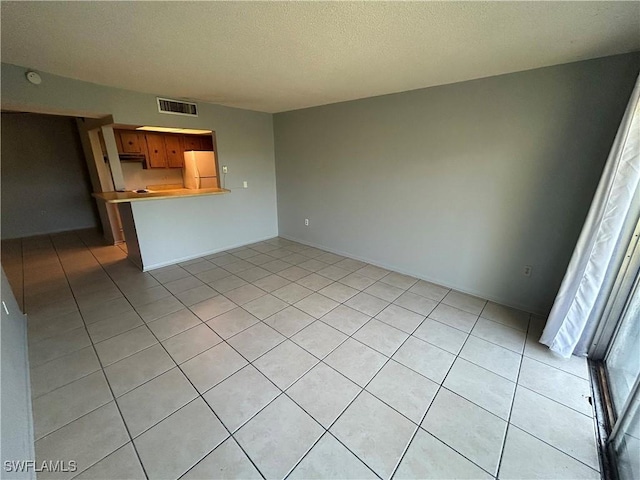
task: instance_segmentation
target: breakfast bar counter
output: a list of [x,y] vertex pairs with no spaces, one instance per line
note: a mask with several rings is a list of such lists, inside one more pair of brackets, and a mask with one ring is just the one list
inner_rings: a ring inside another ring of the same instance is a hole
[[184,188],[177,188],[175,189],[149,190],[143,194],[136,191],[117,191],[111,192],[93,193],[92,196],[107,203],[118,203],[139,201],[152,200],[158,200],[170,198],[187,197],[193,197],[207,195],[216,195],[229,193],[230,190],[219,188],[189,189]]
[[[235,229],[239,228],[249,232],[258,227],[254,222],[244,222],[245,212],[237,208],[237,203],[231,200],[230,190],[214,187],[202,189],[175,188],[171,189],[151,189],[145,193],[139,193],[135,191],[94,193],[95,198],[117,208],[123,233],[127,246],[128,258],[145,271],[207,255],[238,246],[234,243]],[[238,195],[247,195],[246,190],[242,189]],[[233,218],[233,228],[229,228],[229,222]]]

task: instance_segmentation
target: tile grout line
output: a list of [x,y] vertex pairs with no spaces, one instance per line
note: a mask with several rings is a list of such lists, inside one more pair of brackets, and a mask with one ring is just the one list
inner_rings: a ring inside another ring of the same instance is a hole
[[[295,380],[292,384],[287,387],[287,389],[289,388],[298,381],[302,378],[312,369],[320,363],[324,363],[324,359],[329,355],[343,343],[353,336],[358,331],[368,323],[369,323],[372,318],[377,318],[374,316],[372,317],[370,317],[365,324],[361,325],[357,330],[352,333],[352,335],[347,336],[345,339],[332,350],[323,357],[317,362],[315,363],[313,367],[312,367]],[[275,348],[279,345],[280,345],[285,341],[288,340],[292,341],[295,344],[302,348],[305,352],[310,353],[310,352],[300,345],[296,344],[295,341],[291,340],[291,338],[301,331],[303,330],[314,323],[319,320],[322,321],[322,317],[318,318],[314,318],[314,321],[310,324],[304,327],[293,334],[289,336],[283,335],[285,338],[285,340],[283,340],[283,342],[278,343],[277,345],[270,350],[269,351],[270,351],[274,348]],[[371,378],[367,384],[367,385],[374,379],[389,361],[390,359],[391,361],[391,356],[393,356],[393,354],[395,354],[400,347],[398,347],[390,357],[389,356],[387,360],[383,365],[377,372],[372,379]],[[401,345],[401,346],[407,341],[409,337],[413,335],[417,329],[418,328],[423,324],[425,319],[428,318],[431,320],[438,322],[439,321],[431,318],[427,315],[423,321],[421,322],[420,323],[412,333],[408,335],[408,336],[403,342]],[[360,394],[359,392],[354,398],[345,408],[338,417],[339,418],[353,402],[362,392],[366,387],[366,385],[363,389],[363,387],[359,387],[361,388]],[[456,356],[456,360],[458,358],[463,358],[461,357],[460,357],[460,353],[464,347],[464,343],[465,345],[469,338],[469,337],[471,334],[466,332],[465,333],[467,336],[463,345],[463,346],[460,350]],[[414,433],[411,438],[412,438],[406,448],[407,448],[407,450],[411,442],[415,436],[420,427],[418,424],[418,427]],[[148,327],[148,323],[152,323],[154,321],[164,317],[164,316],[157,318],[152,321],[147,323],[143,318],[144,324],[144,325]],[[198,318],[201,323],[205,323],[206,325],[206,322],[211,320],[217,317],[212,317],[212,318],[207,320],[207,321],[202,320],[199,316]],[[379,400],[383,402],[383,403],[391,408],[395,411],[404,416],[404,415],[399,412],[385,402],[379,399],[377,400]],[[520,359],[520,368],[522,365],[522,360],[525,355],[524,356],[524,352],[519,354],[521,358]],[[292,307],[297,308],[295,305],[288,302],[284,302],[288,305],[283,308],[287,308],[290,306],[294,306]],[[226,377],[217,384],[216,385],[217,385],[228,378],[236,373],[237,373],[237,371]],[[404,293],[410,291],[408,290],[414,286],[417,281],[415,283],[409,287],[409,289],[402,289]],[[393,328],[398,328],[394,326],[389,324],[388,323],[378,319],[377,320],[386,324]],[[297,281],[292,281],[284,277],[280,277],[290,282],[290,284],[292,283],[296,283],[297,285]],[[340,280],[328,279],[332,281],[332,283],[339,283],[343,285],[345,285],[338,281]],[[300,461],[302,461],[308,453],[314,447],[312,446],[307,453],[304,454]],[[274,275],[275,275],[279,277],[278,272],[273,272],[269,271],[270,273],[271,274],[267,276]],[[312,295],[314,293],[319,293],[317,294],[324,295],[317,290],[314,290],[313,292],[308,295]],[[405,453],[404,451],[400,459],[397,466],[396,465],[396,470],[402,458],[406,452],[406,450],[405,448]],[[496,373],[481,366],[476,364],[478,366],[490,372],[495,374]],[[253,282],[247,282],[246,284],[255,286],[258,288],[260,288],[261,287],[257,287]],[[192,277],[197,278],[193,273],[187,271],[188,274]],[[169,293],[175,298],[176,298],[180,301],[181,300],[176,297],[176,294],[172,294],[174,293],[170,291]],[[270,316],[263,319],[259,319],[257,320],[264,323],[264,320],[265,320],[271,317]],[[341,375],[344,376],[341,372],[338,372],[329,365],[325,364]],[[107,276],[108,274],[112,281],[113,281],[113,277],[112,277],[110,272],[107,271]],[[278,398],[283,392],[289,398],[287,394],[281,390],[281,394],[280,394],[275,398]],[[314,273],[322,276],[322,274],[318,274],[317,272],[312,272],[308,275],[314,274]],[[394,304],[391,302],[386,301],[388,300],[381,299],[389,304]],[[250,421],[253,417],[252,417],[246,421],[243,425],[244,425]],[[507,327],[511,327],[508,325],[502,324],[499,322],[494,322],[503,325]],[[488,303],[485,300],[485,305],[483,309],[483,311],[486,307]],[[338,305],[344,305],[344,302],[338,302]],[[429,342],[427,342],[435,347],[439,348],[441,348],[436,345],[434,345]],[[476,324],[481,315],[481,313],[476,319]],[[374,284],[375,283],[376,283],[382,280],[383,279],[378,279],[380,280],[375,280]],[[331,325],[328,325],[329,327],[333,329],[335,329],[336,328]],[[512,401],[511,410],[513,407],[513,403],[514,399],[512,397]],[[234,430],[237,432],[243,426],[239,427],[238,428],[238,429]],[[255,367],[253,364],[253,360],[252,362],[249,362],[249,364]],[[525,334],[525,343],[527,339],[526,331]],[[559,370],[563,371],[563,372],[571,374],[570,372],[565,372],[564,370],[558,369]],[[439,391],[441,387],[442,389],[442,384],[440,384],[438,390]],[[353,273],[355,273],[355,271],[351,272],[347,275],[351,275]],[[266,292],[266,294],[270,294],[273,295],[272,292]],[[225,268],[216,265],[216,268]],[[242,305],[237,305],[238,308],[242,308]],[[545,364],[545,365],[555,368],[554,366]],[[207,392],[203,392],[203,394],[199,394],[200,397]],[[360,342],[358,343],[363,343],[358,340],[354,338],[354,340]],[[364,344],[366,346],[369,348],[373,348],[368,345]],[[452,328],[456,328],[454,327],[449,326],[451,325],[444,324]],[[90,336],[90,339],[93,346],[93,341]],[[359,290],[358,288],[359,292],[364,292],[364,290]],[[85,323],[85,327],[86,327],[86,323],[84,321],[84,317],[83,319],[83,323]],[[217,293],[224,296],[224,294],[217,292]],[[436,306],[443,302],[441,301],[440,301]],[[326,313],[323,317],[328,314],[331,310],[330,311]],[[316,356],[312,354],[314,358],[318,358]],[[531,358],[534,360],[536,360],[531,357],[526,356],[528,357],[526,358]],[[330,266],[335,265],[333,264],[327,264]],[[406,333],[408,333],[401,330],[399,330],[406,334]],[[234,334],[234,336],[236,335],[242,332],[237,332],[239,333]],[[227,339],[223,339],[223,340],[225,343]],[[504,348],[506,348],[499,345],[498,345],[499,347]],[[263,355],[269,352],[267,350]],[[258,359],[261,357],[257,357],[254,361]],[[264,377],[266,378],[270,381],[271,381],[268,377]],[[328,429],[325,429],[325,432],[328,432]],[[209,328],[213,330],[210,326],[207,325]],[[189,307],[185,305],[186,308],[189,309]],[[426,412],[427,413],[426,411],[423,417],[426,416]],[[316,257],[322,256],[322,254],[321,254]],[[119,285],[116,284],[116,285],[119,289]],[[452,367],[454,362],[455,364],[455,359],[453,363],[452,362]],[[94,259],[95,257],[97,261],[97,256],[96,258],[94,254]],[[390,272],[386,274],[389,275],[387,274],[392,273],[394,272]],[[232,273],[230,273],[230,275],[235,275]],[[163,286],[164,286],[161,282],[159,283]],[[161,341],[160,343],[158,339],[158,341],[161,345],[162,343]],[[200,393],[199,392],[196,388],[196,392],[197,392]],[[277,260],[280,260],[280,258],[277,258]],[[277,312],[272,315],[274,315],[279,312]],[[322,322],[326,325],[327,325],[325,322]],[[544,365],[544,361],[539,363],[543,363]],[[249,459],[251,458],[247,455],[247,456]],[[285,247],[279,247],[282,248],[287,248]],[[71,352],[70,354],[74,353],[75,352]],[[51,361],[55,360],[56,359],[52,359]],[[215,386],[214,384],[214,387],[210,387],[212,388],[216,387]],[[552,399],[551,399],[549,400],[556,401]],[[303,411],[304,411],[306,412],[307,411],[303,409]],[[250,327],[252,326],[248,327],[246,328],[252,328]],[[512,351],[512,350],[507,349],[507,350]],[[449,372],[451,368],[450,366],[449,370]],[[444,383],[444,378],[442,383]],[[429,298],[427,297],[423,297],[424,298]],[[451,307],[456,308],[458,307],[453,307],[453,306]],[[490,320],[491,321],[490,319],[486,319],[486,320]],[[121,333],[126,333],[126,331],[124,332]],[[101,368],[104,370],[104,367]],[[562,450],[559,450],[563,453],[565,453],[561,451]],[[262,252],[259,254],[263,254]],[[250,258],[252,257],[248,257],[246,258]],[[339,262],[335,262],[333,263],[337,263]],[[23,263],[23,267],[24,269],[24,265]],[[296,266],[298,265],[294,265],[292,266]],[[225,296],[225,298],[229,298],[227,297]],[[481,337],[477,337],[475,338],[479,338]],[[49,362],[45,362],[45,364],[47,363]],[[446,376],[445,374],[445,378],[446,380]],[[516,381],[516,385],[518,385],[517,383]],[[335,423],[336,419],[333,423]],[[506,439],[506,435],[505,433],[505,437]],[[206,282],[202,282],[205,283],[206,285]],[[344,332],[340,332],[343,333],[344,335]],[[323,436],[319,437],[322,438]],[[440,441],[442,440],[437,439]],[[98,262],[100,262],[99,259]],[[421,298],[422,296],[420,294]],[[277,295],[276,298],[278,298]],[[447,305],[446,302],[445,305]],[[530,327],[531,326],[527,327],[530,328]],[[112,397],[115,398],[115,396]],[[291,399],[292,401],[294,400],[292,399]],[[331,427],[332,426],[328,427],[331,428]],[[230,435],[233,436],[233,434]],[[357,455],[356,458],[358,458]],[[324,277],[327,278],[329,277]],[[385,283],[387,282],[382,282]],[[390,285],[393,286],[395,285]],[[380,297],[375,297],[378,298]],[[338,306],[334,307],[335,308]],[[380,313],[379,311],[378,314]],[[421,313],[420,315],[422,316]],[[341,330],[336,330],[339,331]],[[155,333],[154,336],[155,338]],[[112,338],[114,337],[109,337]],[[172,337],[167,337],[170,338]],[[108,339],[103,339],[106,340]],[[494,342],[489,342],[492,343]],[[151,347],[146,347],[149,348]],[[212,348],[214,347],[209,347]],[[195,357],[190,357],[193,358]],[[470,362],[473,363],[475,362]],[[91,372],[94,373],[96,372]],[[420,372],[415,372],[418,373]],[[158,377],[153,377],[156,378]],[[349,377],[344,377],[347,378]],[[525,388],[527,387],[522,387]],[[207,390],[208,391],[211,389]],[[515,393],[514,396],[515,398]],[[434,397],[435,399],[435,394]],[[263,407],[264,408],[267,406]],[[395,473],[395,468],[394,471]],[[102,265],[101,263],[100,265]],[[256,266],[258,266],[257,264]],[[251,266],[250,268],[252,268]],[[365,293],[367,293],[366,291]],[[306,298],[305,296],[304,298]],[[235,303],[234,301],[233,303]],[[404,308],[403,306],[402,308]],[[415,311],[414,313],[416,313]],[[482,318],[484,318],[483,316]],[[440,321],[439,323],[441,323]],[[267,326],[269,326],[268,324]],[[192,326],[191,328],[193,328]],[[511,328],[513,328],[512,326]],[[187,330],[189,330],[188,328]],[[517,330],[516,328],[515,330]],[[130,330],[126,330],[128,331]],[[180,333],[182,333],[181,331]],[[279,331],[278,333],[280,333]],[[230,336],[229,338],[231,338]],[[483,338],[482,340],[484,340]],[[86,346],[85,348],[87,348]],[[231,348],[233,348],[232,346]],[[136,353],[138,353],[137,351]],[[407,368],[409,368],[408,366]],[[580,378],[579,376],[578,378]],[[369,391],[368,393],[370,393]],[[375,398],[377,398],[376,396]],[[472,401],[471,403],[473,403]],[[558,403],[557,401],[556,403]],[[482,408],[481,406],[480,408]],[[165,418],[167,418],[166,416]],[[311,418],[313,418],[312,416]],[[151,426],[150,428],[152,428]],[[437,438],[436,436],[435,438]],[[193,468],[192,466],[191,468]],[[267,254],[268,256],[268,253]],[[66,274],[65,275],[66,277]],[[126,296],[125,297],[126,299]],[[530,316],[531,318],[531,315]],[[214,331],[215,333],[215,330]],[[156,338],[157,340],[157,337]],[[243,357],[244,359],[244,356]],[[447,374],[448,376],[448,373]],[[113,393],[112,394],[113,396]],[[294,402],[295,404],[295,401]],[[296,404],[297,406],[297,403]],[[215,415],[215,412],[214,413]],[[256,414],[257,416],[257,413]],[[157,426],[157,423],[156,424]],[[224,423],[223,424],[224,426]],[[318,440],[319,442],[319,439]],[[315,443],[314,444],[315,446]],[[217,446],[216,447],[217,449]],[[245,453],[246,455],[246,452]],[[206,458],[206,455],[205,456]],[[294,467],[295,469],[295,466]]]
[[[116,400],[116,398],[111,385],[104,371],[104,367],[102,361],[99,356],[94,343],[89,334],[86,323],[81,313],[81,315],[86,333],[90,341],[97,359],[101,368],[102,375],[109,388],[114,404],[120,416],[120,420],[124,426],[130,441],[133,447],[144,474],[148,479],[148,475],[141,460],[137,449],[133,443],[133,439],[129,429],[125,421],[120,408]],[[54,240],[50,238],[51,242],[65,275],[65,279],[66,279],[74,299],[76,298],[74,293],[66,271],[58,253],[58,248],[56,245]],[[75,477],[90,468],[98,462],[94,462],[81,472],[79,472],[71,478]],[[125,445],[120,445],[119,447],[111,452],[103,458],[105,458]],[[83,244],[84,244],[84,240],[80,239]]]
[[[411,438],[402,455],[398,461],[392,473],[391,478],[395,475],[411,444],[420,428],[463,457],[482,470],[490,474],[494,479],[496,476],[489,473],[486,469],[482,467],[452,446],[427,430],[422,425],[434,401],[439,393],[443,389],[449,391],[476,406],[482,408],[478,405],[455,392],[452,391],[445,387],[444,384],[456,361],[459,357],[459,354],[466,344],[471,334],[468,335],[455,358],[449,367],[441,383],[439,383],[435,394],[427,409],[423,415],[418,427]],[[474,325],[474,327],[480,317],[479,314]]]
[[[190,470],[193,468],[229,438],[233,438],[233,435],[224,423],[219,417],[217,413],[215,412],[204,398],[202,393],[198,390],[191,380],[185,373],[182,369],[180,365],[175,361],[171,355],[166,349],[163,344],[159,341],[153,332],[149,329],[150,333],[155,337],[158,342],[176,365],[176,368],[178,368],[182,374],[192,386],[197,394],[197,396],[189,402],[176,410],[161,420],[157,422],[146,430],[144,431],[148,431],[156,426],[161,422],[165,420],[178,412],[187,405],[199,399],[201,399],[219,422],[227,432],[228,434],[222,441],[215,445],[215,447],[209,451],[201,458],[192,465],[191,467],[181,474],[179,478],[183,476]],[[256,469],[264,479],[266,478],[251,458],[240,444],[234,439],[234,440]],[[133,439],[129,433],[132,445],[136,451],[137,456],[140,463],[144,471],[148,478],[143,462],[139,455]],[[126,427],[126,422],[118,406],[122,421]],[[108,276],[112,279],[111,275],[104,269],[103,265],[99,263],[101,268],[106,272]],[[135,437],[139,438],[144,432]],[[159,375],[153,378],[156,379]],[[131,390],[132,392],[135,388]],[[117,404],[117,400],[115,403]],[[114,399],[115,402],[115,396]],[[128,426],[127,429],[128,432]]]

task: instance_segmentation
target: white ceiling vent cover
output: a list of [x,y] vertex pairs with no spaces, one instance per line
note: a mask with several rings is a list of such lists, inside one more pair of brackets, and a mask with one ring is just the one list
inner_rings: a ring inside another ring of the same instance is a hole
[[172,99],[157,97],[158,109],[160,113],[180,115],[193,116],[198,116],[197,108],[197,104],[180,101]]

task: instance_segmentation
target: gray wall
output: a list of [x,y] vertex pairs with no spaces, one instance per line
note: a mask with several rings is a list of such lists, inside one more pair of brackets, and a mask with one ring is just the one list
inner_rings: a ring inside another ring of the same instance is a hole
[[3,113],[1,135],[2,176],[1,213],[2,239],[15,238],[75,229],[95,227],[97,222],[86,165],[74,119],[67,117],[44,115]]
[[[2,108],[93,117],[112,115],[116,123],[131,125],[145,125],[208,129],[216,131],[219,164],[228,166],[229,170],[225,185],[233,190],[226,199],[232,206],[229,215],[209,215],[201,220],[213,224],[219,229],[224,229],[226,238],[234,245],[246,244],[277,235],[277,220],[275,170],[272,115],[199,102],[199,117],[192,117],[162,114],[157,111],[156,97],[152,95],[97,85],[41,72],[42,84],[35,86],[25,80],[27,68],[2,63]],[[241,189],[244,179],[248,182],[248,190]]]
[[29,478],[35,478],[33,471],[5,473],[4,461],[20,461],[35,460],[29,370],[27,356],[26,317],[21,313],[3,270],[1,270],[1,286],[2,300],[5,304],[9,313],[6,313],[4,308],[0,307],[1,325],[1,393],[1,434],[2,456],[1,477],[14,479]]
[[[548,312],[565,271],[640,65],[637,53],[588,61],[402,93],[283,113],[274,115],[279,225],[281,235],[413,275],[464,291],[534,312]],[[533,265],[532,277],[523,276],[523,265]],[[310,227],[304,227],[304,218],[310,218]]]

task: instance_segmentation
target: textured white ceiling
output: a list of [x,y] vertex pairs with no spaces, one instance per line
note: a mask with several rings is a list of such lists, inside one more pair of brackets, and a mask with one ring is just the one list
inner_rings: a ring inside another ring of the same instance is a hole
[[91,82],[169,96],[194,99],[267,112],[277,112],[455,82],[632,51],[640,50],[640,8],[637,2],[228,2],[1,2],[2,61]]

